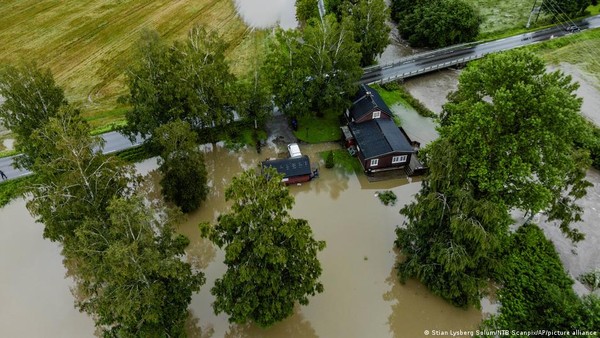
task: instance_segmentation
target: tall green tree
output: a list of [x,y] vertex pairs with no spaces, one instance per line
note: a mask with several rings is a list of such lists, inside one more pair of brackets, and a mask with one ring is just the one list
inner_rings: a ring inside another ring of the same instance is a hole
[[28,201],[27,206],[30,212],[37,217],[37,221],[44,224],[44,237],[54,241],[58,241],[67,246],[69,241],[73,240],[75,231],[86,217],[107,217],[106,208],[114,196],[129,193],[128,182],[133,170],[128,167],[123,167],[119,160],[101,153],[103,142],[102,138],[90,135],[91,128],[82,118],[79,111],[69,106],[63,106],[55,117],[51,117],[46,124],[35,130],[30,136],[29,142],[38,151],[31,167],[36,176],[32,189],[32,199]]
[[461,0],[438,0],[430,2],[420,2],[409,11],[402,14],[397,14],[398,26],[399,31],[402,37],[407,40],[413,46],[443,47],[451,45],[473,41],[479,33],[479,27],[482,21],[481,17],[474,7],[468,3]]
[[30,169],[33,160],[37,155],[38,149],[28,141],[34,131],[46,124],[50,118],[55,117],[62,106],[67,104],[63,91],[56,83],[49,69],[39,69],[35,63],[27,63],[16,66],[5,66],[0,69],[0,96],[4,98],[4,102],[0,106],[0,120],[4,126],[15,134],[16,144],[16,150],[24,154],[15,159],[15,163],[20,167]]
[[132,134],[139,133],[145,136],[152,136],[152,132],[161,125],[177,119],[186,120],[196,131],[205,128],[225,125],[233,119],[233,109],[235,105],[235,79],[224,56],[227,45],[215,32],[208,33],[202,26],[191,29],[186,40],[175,42],[171,47],[155,32],[145,31],[137,47],[136,60],[127,73],[130,91],[129,99],[133,109],[126,114],[128,124],[126,131]]
[[326,109],[332,109],[341,110],[349,104],[349,96],[354,94],[356,90],[356,83],[362,74],[360,63],[359,45],[354,41],[351,24],[347,19],[340,25],[336,20],[334,15],[327,15],[323,21],[312,19],[302,32],[278,30],[272,42],[267,60],[266,69],[272,88],[278,88],[274,93],[274,100],[277,106],[289,115],[299,115],[306,114],[312,111],[320,114]]
[[381,55],[389,43],[389,35],[391,28],[387,25],[387,21],[390,15],[388,7],[383,0],[359,0],[356,5],[352,7],[351,18],[353,25],[355,41],[360,44],[361,62],[361,66],[367,66],[374,63],[376,56]]
[[522,50],[489,56],[479,62],[471,64],[460,76],[458,90],[450,96],[441,117],[440,138],[427,147],[427,160],[430,172],[414,202],[402,209],[401,213],[407,217],[405,227],[397,229],[397,245],[407,257],[399,266],[400,279],[417,277],[435,292],[458,305],[478,304],[480,293],[500,253],[507,236],[511,210],[517,209],[532,215],[544,211],[549,217],[560,221],[561,230],[573,240],[580,240],[584,236],[569,225],[580,218],[581,209],[575,202],[586,193],[589,182],[585,181],[585,172],[590,163],[587,152],[577,149],[576,144],[587,126],[579,111],[582,100],[573,95],[577,85],[560,72],[546,73],[544,63],[533,55]]
[[185,213],[195,210],[206,197],[208,193],[207,178],[207,173],[202,152],[199,149],[197,142],[197,136],[192,130],[188,123],[180,120],[177,120],[166,124],[158,128],[154,133],[158,143],[162,149],[159,164],[159,170],[163,175],[160,183],[162,187],[163,194],[167,201],[172,201]]
[[77,307],[95,318],[96,324],[107,337],[180,337],[185,335],[184,327],[188,314],[187,309],[191,300],[192,293],[198,291],[205,281],[203,273],[192,270],[191,265],[182,260],[189,241],[185,236],[175,233],[174,228],[179,218],[171,212],[154,205],[149,205],[139,194],[131,197],[113,198],[107,209],[109,219],[87,219],[77,231],[79,254],[77,262],[78,296]]
[[211,293],[216,297],[213,307],[217,314],[223,312],[230,314],[230,322],[241,323],[252,321],[263,327],[267,327],[291,315],[296,302],[305,305],[309,302],[309,296],[322,292],[324,286],[317,280],[321,274],[321,267],[316,254],[325,247],[325,242],[314,240],[311,228],[306,220],[292,218],[287,211],[293,206],[294,200],[286,187],[281,184],[282,176],[271,168],[261,174],[251,169],[234,178],[225,193],[226,200],[232,203],[231,212],[219,216],[217,224],[212,228],[206,224],[202,225],[204,235],[209,237],[218,247],[225,247],[225,263],[228,268],[226,273],[216,281]]
[[26,204],[31,213],[45,225],[44,237],[61,243],[66,265],[76,281],[77,307],[91,315],[106,336],[132,337],[147,336],[181,336],[192,292],[197,291],[204,280],[202,273],[193,271],[182,259],[188,239],[174,233],[174,225],[178,219],[175,214],[155,204],[150,205],[140,197],[138,180],[131,167],[125,166],[113,157],[101,154],[102,138],[90,136],[90,129],[77,110],[64,105],[46,124],[32,132],[31,141],[39,150],[32,166],[37,179],[32,188],[32,199]]

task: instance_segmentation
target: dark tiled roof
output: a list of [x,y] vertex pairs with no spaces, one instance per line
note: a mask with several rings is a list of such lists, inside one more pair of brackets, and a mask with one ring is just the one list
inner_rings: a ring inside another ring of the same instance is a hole
[[350,122],[349,126],[361,151],[366,159],[380,156],[394,152],[415,152],[409,141],[391,119],[375,119],[358,124]]
[[[370,87],[366,85],[361,85],[358,92],[353,100],[353,106],[349,109],[350,115],[355,121],[377,108],[390,116],[393,116],[389,108],[385,103],[377,91]],[[367,93],[371,93],[368,96]]]
[[297,176],[307,175],[311,174],[311,170],[310,163],[308,156],[305,155],[300,157],[283,159],[270,160],[262,162],[262,167],[272,167],[276,169],[279,173],[284,174],[284,178],[287,178]]

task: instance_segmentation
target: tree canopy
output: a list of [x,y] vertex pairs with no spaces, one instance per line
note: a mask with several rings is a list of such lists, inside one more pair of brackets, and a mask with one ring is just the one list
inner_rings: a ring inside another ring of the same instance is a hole
[[382,54],[389,43],[389,35],[391,28],[387,25],[387,21],[390,15],[388,7],[383,0],[360,0],[352,7],[351,14],[351,19],[353,23],[355,41],[360,43],[361,65],[366,66],[373,64],[377,56]]
[[189,123],[179,120],[165,124],[158,128],[154,133],[158,143],[162,149],[159,164],[159,170],[163,175],[160,183],[162,187],[163,194],[167,201],[172,201],[185,213],[195,210],[206,197],[208,193],[207,178],[207,173],[202,152],[198,149],[197,136],[191,129]]
[[479,14],[474,7],[462,0],[449,0],[419,1],[408,3],[403,0],[396,0],[392,7],[396,11],[393,16],[398,23],[398,29],[402,37],[407,40],[413,46],[443,47],[451,45],[473,41],[479,33],[479,27],[482,20]]
[[223,40],[213,32],[209,33],[203,27],[195,27],[190,31],[186,40],[175,42],[171,47],[153,31],[145,31],[138,45],[134,65],[127,71],[130,93],[129,99],[133,109],[126,114],[128,124],[126,130],[132,134],[139,133],[145,136],[152,136],[153,131],[161,125],[174,120],[179,119],[188,122],[196,131],[204,128],[224,125],[233,119],[233,109],[235,105],[235,78],[230,70],[224,54],[227,46]]
[[484,321],[483,325],[487,330],[504,329],[523,331],[534,330],[541,328],[548,328],[554,330],[572,331],[575,327],[580,330],[595,330],[600,322],[600,299],[593,295],[580,299],[572,289],[573,281],[564,269],[552,242],[545,238],[543,231],[533,224],[528,224],[519,228],[508,243],[509,253],[505,260],[499,265],[494,274],[496,280],[501,286],[498,292],[498,297],[502,305],[499,310],[499,314]]
[[144,336],[181,336],[192,292],[197,291],[204,280],[203,273],[192,271],[190,265],[182,260],[188,239],[174,233],[174,226],[178,219],[177,214],[157,204],[151,204],[141,196],[139,178],[134,175],[132,167],[123,165],[113,157],[102,154],[102,138],[90,136],[90,127],[81,117],[79,111],[66,105],[31,134],[31,141],[38,149],[32,167],[36,179],[31,189],[33,197],[27,204],[28,209],[44,226],[44,237],[61,243],[65,264],[76,283],[77,308],[91,315],[105,336],[135,337]]
[[272,88],[278,88],[274,92],[274,103],[287,114],[296,116],[314,112],[321,113],[326,109],[333,109],[340,110],[349,104],[348,96],[354,94],[356,90],[356,83],[362,74],[362,70],[359,64],[360,57],[358,44],[354,41],[351,24],[348,20],[339,25],[333,15],[328,15],[323,22],[319,20],[311,20],[301,33],[295,30],[277,30],[271,42],[265,68]]
[[561,229],[570,239],[579,240],[584,236],[570,226],[572,222],[580,220],[581,209],[575,202],[586,193],[589,182],[585,181],[585,172],[590,163],[587,152],[576,148],[576,144],[587,126],[579,112],[581,101],[573,92],[578,86],[560,72],[546,73],[543,61],[531,54],[520,50],[507,53],[491,55],[479,62],[470,64],[460,76],[458,90],[450,96],[442,114],[439,139],[426,148],[426,158],[430,171],[415,201],[402,209],[401,213],[406,216],[405,226],[397,230],[397,245],[407,257],[399,266],[400,279],[417,277],[435,292],[458,305],[478,304],[481,292],[508,236],[508,225],[512,223],[509,211],[517,209],[531,215],[544,211],[551,219],[559,220]]
[[261,174],[251,169],[234,178],[225,193],[226,200],[232,203],[231,212],[219,216],[217,224],[212,228],[207,224],[202,225],[204,235],[209,237],[218,247],[225,247],[225,263],[228,268],[225,274],[217,280],[211,292],[216,298],[213,307],[217,314],[223,312],[230,314],[230,322],[241,323],[252,321],[263,327],[267,327],[291,315],[296,301],[304,305],[308,304],[310,296],[323,291],[323,285],[317,280],[321,274],[321,267],[316,254],[325,247],[325,242],[314,240],[311,228],[306,220],[292,218],[287,211],[293,206],[294,200],[286,187],[281,184],[282,176],[271,168]]
[[4,126],[15,134],[16,144],[16,150],[24,154],[15,159],[15,163],[20,167],[30,169],[33,161],[39,150],[28,141],[33,132],[45,124],[51,117],[55,117],[61,107],[67,104],[63,90],[56,84],[53,76],[49,69],[41,69],[31,62],[17,66],[5,65],[0,70],[0,96],[4,98],[4,102],[0,106],[0,120]]

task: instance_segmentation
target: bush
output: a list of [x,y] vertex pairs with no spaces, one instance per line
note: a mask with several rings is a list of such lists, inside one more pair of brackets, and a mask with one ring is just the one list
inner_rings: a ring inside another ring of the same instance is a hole
[[330,169],[334,167],[334,156],[332,151],[330,151],[327,156],[326,159],[325,163],[325,167]]
[[377,194],[380,200],[383,204],[387,206],[391,205],[392,206],[396,204],[397,198],[396,194],[394,192],[387,190],[389,191],[384,191],[382,192],[378,191]]

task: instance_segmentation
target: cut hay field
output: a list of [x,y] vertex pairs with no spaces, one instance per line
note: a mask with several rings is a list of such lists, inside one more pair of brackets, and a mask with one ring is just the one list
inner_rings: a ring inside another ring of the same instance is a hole
[[202,24],[222,35],[230,44],[228,55],[236,69],[242,69],[249,57],[247,49],[253,38],[248,28],[237,15],[232,0],[16,0],[1,0],[0,8],[0,63],[13,63],[21,61],[35,61],[41,66],[50,68],[59,84],[64,88],[69,100],[81,106],[91,123],[97,128],[115,122],[122,122],[124,109],[116,103],[117,96],[126,93],[123,70],[130,58],[132,47],[143,29],[155,29],[168,40],[182,38],[193,25]]

